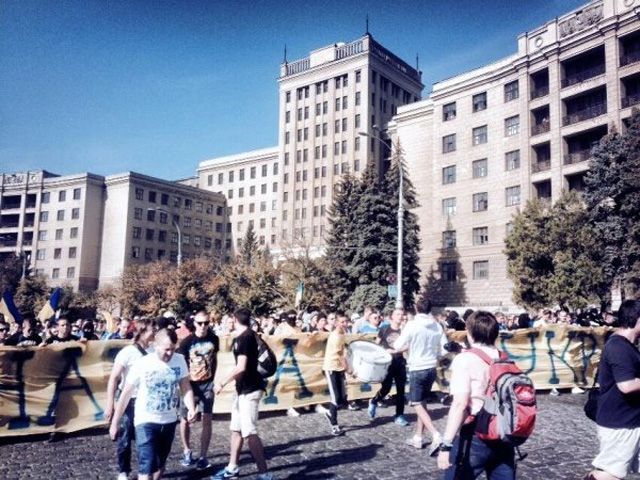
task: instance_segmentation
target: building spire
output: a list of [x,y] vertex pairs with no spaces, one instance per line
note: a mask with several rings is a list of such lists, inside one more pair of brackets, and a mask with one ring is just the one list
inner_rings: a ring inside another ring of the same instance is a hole
[[420,54],[416,53],[416,71],[419,71],[419,55]]
[[287,64],[287,46],[285,42],[284,49],[284,58],[283,63]]
[[369,35],[369,15],[367,12],[366,19],[366,30],[365,34],[368,35]]

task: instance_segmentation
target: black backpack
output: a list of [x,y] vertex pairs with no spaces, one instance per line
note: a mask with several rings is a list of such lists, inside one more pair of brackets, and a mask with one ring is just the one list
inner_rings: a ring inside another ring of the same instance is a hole
[[278,361],[276,356],[272,349],[268,345],[258,334],[255,334],[258,346],[257,370],[263,379],[269,378],[276,373],[278,365]]

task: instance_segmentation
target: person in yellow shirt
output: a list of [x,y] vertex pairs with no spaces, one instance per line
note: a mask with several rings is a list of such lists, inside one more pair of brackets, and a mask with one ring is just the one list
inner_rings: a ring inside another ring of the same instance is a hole
[[344,434],[344,430],[339,426],[337,416],[337,410],[348,405],[346,389],[345,372],[351,375],[352,372],[346,360],[345,337],[348,318],[343,312],[336,312],[335,328],[328,337],[325,352],[323,367],[326,376],[331,399],[329,410],[323,410],[331,425],[332,430],[332,434],[336,436]]

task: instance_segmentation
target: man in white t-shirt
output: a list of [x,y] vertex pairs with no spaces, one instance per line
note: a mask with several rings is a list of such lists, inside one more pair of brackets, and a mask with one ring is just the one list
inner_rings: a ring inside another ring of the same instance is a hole
[[139,480],[160,479],[173,442],[177,420],[177,409],[179,402],[178,387],[184,396],[184,402],[188,410],[187,419],[193,421],[196,415],[193,393],[190,385],[188,368],[184,357],[180,354],[175,353],[177,338],[175,331],[164,329],[156,333],[154,353],[147,355],[135,362],[127,377],[124,389],[116,406],[110,428],[110,436],[114,440],[118,433],[121,418],[133,392],[137,387],[137,395],[134,413],[134,422],[138,452]]

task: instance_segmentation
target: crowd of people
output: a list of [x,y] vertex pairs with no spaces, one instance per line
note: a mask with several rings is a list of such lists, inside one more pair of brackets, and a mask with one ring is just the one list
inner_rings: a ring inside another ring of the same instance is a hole
[[[379,390],[366,404],[366,413],[372,420],[394,384],[395,423],[405,428],[411,422],[404,416],[406,381],[410,385],[408,400],[416,415],[413,433],[405,442],[416,450],[428,447],[429,456],[436,456],[445,479],[473,479],[485,472],[489,480],[516,479],[515,451],[513,445],[482,440],[476,436],[476,415],[483,405],[491,361],[501,357],[495,345],[501,329],[536,328],[549,324],[616,327],[613,341],[607,342],[599,375],[602,394],[597,420],[601,451],[587,480],[624,478],[640,448],[640,387],[640,354],[634,344],[640,335],[640,301],[629,301],[622,304],[619,316],[594,310],[576,312],[542,309],[532,316],[526,313],[518,315],[467,310],[462,315],[452,310],[432,314],[430,302],[419,302],[412,314],[400,309],[384,313],[367,306],[361,315],[338,311],[325,314],[311,307],[302,313],[291,309],[275,315],[254,317],[246,308],[218,318],[203,311],[183,319],[170,317],[119,319],[116,328],[108,332],[104,320],[73,321],[63,318],[44,323],[27,316],[20,325],[0,323],[0,343],[9,346],[42,346],[69,341],[130,340],[130,344],[118,352],[108,384],[105,416],[110,424],[109,434],[115,441],[120,480],[130,478],[133,441],[137,448],[139,479],[161,479],[177,428],[183,449],[181,465],[202,470],[212,467],[207,458],[211,436],[214,397],[233,383],[235,392],[231,410],[229,463],[211,478],[239,478],[239,456],[246,443],[256,463],[260,480],[274,478],[268,469],[258,429],[259,408],[266,382],[257,369],[261,336],[324,332],[329,335],[308,337],[327,339],[323,364],[330,398],[328,406],[318,406],[318,411],[326,416],[333,436],[346,433],[337,419],[340,408],[357,408],[347,397],[346,376],[355,374],[347,359],[347,334],[368,334],[391,355],[391,363]],[[432,393],[438,359],[453,348],[447,340],[447,331],[465,329],[469,349],[455,355],[450,371],[449,397],[452,402],[444,431],[438,431],[426,407]],[[215,377],[221,336],[233,335],[232,350],[237,366],[223,378]],[[198,455],[193,454],[190,425],[197,420],[202,422]],[[622,414],[611,415],[610,406]]]

